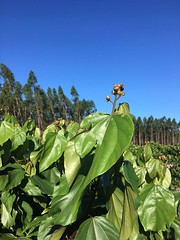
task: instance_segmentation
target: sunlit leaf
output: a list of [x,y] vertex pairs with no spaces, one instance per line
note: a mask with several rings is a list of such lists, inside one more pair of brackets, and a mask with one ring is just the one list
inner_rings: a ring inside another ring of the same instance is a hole
[[110,117],[109,116],[104,120],[103,118],[102,124],[105,129],[104,133],[104,137],[101,144],[97,148],[92,164],[87,176],[78,176],[79,178],[75,182],[70,192],[59,200],[58,202],[53,204],[62,209],[57,219],[57,224],[66,225],[71,223],[76,220],[77,214],[79,209],[81,199],[83,192],[89,183],[96,177],[102,174],[110,168],[119,158],[123,151],[127,148],[130,143],[132,137],[133,131],[133,124],[131,118],[127,115],[117,115]]
[[15,194],[11,194],[7,191],[5,192],[3,192],[1,196],[1,203],[2,201],[1,208],[1,222],[4,227],[9,228],[15,224],[15,221],[16,213],[17,212],[13,211],[13,205],[16,198]]
[[115,227],[110,221],[103,217],[99,216],[98,217],[90,218],[81,224],[80,228],[79,229],[75,238],[75,240],[80,240],[84,239],[89,240],[119,240],[119,235],[116,228]]
[[130,108],[128,103],[124,102],[124,103],[119,104],[118,108],[116,109],[115,113],[122,114],[129,114],[130,112]]
[[109,201],[108,208],[108,212],[106,216],[106,218],[110,220],[115,226],[119,232],[120,232],[122,220],[123,209],[124,195],[122,191],[118,188],[116,188],[114,192],[113,192]]
[[149,174],[149,175],[152,179],[159,175],[160,175],[161,169],[160,161],[153,158],[150,158],[148,162],[146,163],[146,167]]
[[[10,233],[5,233],[1,234],[0,232],[0,239],[5,240],[17,240],[17,237]],[[29,238],[25,238],[28,240],[29,240]]]
[[103,124],[105,128],[103,139],[101,144],[97,147],[93,161],[87,177],[86,179],[86,183],[84,184],[89,184],[94,178],[102,174],[112,167],[116,162],[119,158],[123,152],[129,145],[131,141],[133,133],[133,129],[134,129],[133,123],[129,115],[114,115],[112,116],[107,118],[105,124],[103,120]]
[[174,195],[167,189],[157,185],[152,185],[152,184],[144,187],[140,193],[140,199],[141,203],[138,209],[138,215],[139,213],[140,220],[146,232],[147,231],[162,231],[166,230],[166,226],[170,226],[170,225],[175,218],[176,212]]
[[103,113],[95,112],[97,113],[91,114],[85,117],[82,121],[80,125],[81,128],[86,128],[93,127],[104,119],[107,118],[108,115]]
[[14,128],[12,124],[5,121],[2,121],[0,124],[0,145],[1,145],[7,141],[7,140],[13,136],[14,132]]
[[94,146],[96,142],[96,140],[92,134],[90,133],[92,132],[84,132],[80,134],[74,139],[75,147],[76,151],[81,158],[85,158],[83,157],[88,154]]
[[152,156],[152,152],[151,148],[149,144],[146,144],[144,147],[144,157],[145,161],[148,161],[151,157]]
[[24,177],[24,171],[21,169],[16,169],[9,171],[8,176],[8,182],[5,189],[8,190],[9,190],[19,185],[23,179]]
[[76,153],[75,149],[74,142],[70,141],[67,146],[64,152],[64,162],[65,172],[66,178],[70,186],[74,180],[76,176],[81,164],[79,155]]
[[31,179],[32,178],[29,178],[27,183],[25,187],[23,189],[28,195],[33,196],[42,196],[42,193],[39,187],[34,184]]
[[67,129],[66,129],[69,134],[68,135],[68,139],[70,139],[76,135],[78,131],[79,127],[79,123],[75,122],[71,122],[67,127]]
[[67,227],[60,227],[58,230],[54,231],[50,238],[50,240],[59,240],[61,238]]
[[39,168],[40,172],[44,171],[45,170],[56,161],[60,158],[66,146],[66,139],[61,135],[60,134],[51,132],[52,133],[48,133],[48,138],[44,145],[41,157],[40,159],[40,163]]
[[16,149],[16,148],[24,143],[26,139],[26,134],[24,130],[18,126],[17,125],[14,129],[14,134],[11,138],[12,145],[11,150],[12,151]]

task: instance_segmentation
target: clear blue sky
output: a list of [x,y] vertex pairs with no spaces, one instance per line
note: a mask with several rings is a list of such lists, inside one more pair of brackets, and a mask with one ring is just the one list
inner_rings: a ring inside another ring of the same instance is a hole
[[152,115],[158,118],[165,116],[180,121],[180,0],[54,0],[50,1],[44,0],[31,1],[25,0],[1,0],[0,27],[0,62],[8,66],[14,74],[16,80],[24,84],[27,79],[30,70],[33,70],[41,87],[45,90],[49,87],[57,89],[60,84],[68,98],[72,84],[76,87],[81,99],[94,100],[98,111],[111,113],[111,104],[105,102],[106,95],[110,95],[113,84],[118,83],[124,83],[126,95],[120,101],[130,103],[131,111],[135,116],[148,117]]

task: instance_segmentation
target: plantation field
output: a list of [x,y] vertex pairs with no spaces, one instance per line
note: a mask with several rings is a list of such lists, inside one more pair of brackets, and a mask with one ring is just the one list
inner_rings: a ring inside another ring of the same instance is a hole
[[80,124],[76,122],[67,123],[64,119],[59,119],[51,124],[42,132],[36,126],[35,122],[29,118],[22,127],[13,116],[6,115],[0,123],[0,176],[1,210],[0,239],[6,240],[17,239],[59,240],[72,239],[102,240],[107,239],[112,240],[157,239],[180,239],[180,232],[179,201],[180,197],[179,186],[179,156],[180,146],[163,146],[153,142],[147,143],[143,146],[131,145],[134,128],[132,119],[125,106],[113,115],[99,113],[91,114],[84,118]]
[[[170,189],[174,191],[180,190],[180,145],[162,145],[158,143],[150,142],[151,150],[152,148],[152,153],[154,158],[159,159],[164,162],[165,165],[166,163],[167,168],[170,169],[172,178]],[[138,154],[139,149],[142,149],[143,147],[136,145],[132,145],[131,144],[130,149],[134,155]]]

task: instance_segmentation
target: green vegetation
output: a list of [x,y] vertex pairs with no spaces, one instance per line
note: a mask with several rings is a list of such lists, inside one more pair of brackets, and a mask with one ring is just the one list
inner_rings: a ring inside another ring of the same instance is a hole
[[[3,64],[0,64],[0,80],[3,80],[0,84],[0,117],[5,114],[16,116],[16,118],[22,126],[28,118],[35,120],[36,125],[43,131],[47,126],[57,119],[61,118],[68,122],[72,120],[80,123],[84,117],[97,111],[94,103],[92,100],[80,100],[78,92],[74,86],[71,87],[71,100],[66,96],[61,86],[57,89],[48,87],[47,92],[44,91],[38,84],[35,74],[31,70],[28,77],[27,83],[23,86],[17,81],[9,68]],[[151,117],[141,119],[141,117],[133,118],[134,125],[135,127],[133,137],[133,144],[143,145],[147,141],[151,141],[158,142],[164,145],[172,145],[179,144],[180,140],[180,130],[179,132],[180,123],[174,119],[163,117],[159,119]],[[112,91],[113,95],[117,93],[119,94],[117,99],[124,95],[122,84],[119,90],[117,85]],[[110,96],[107,96],[106,101],[111,102]],[[116,106],[116,102],[114,102],[114,109]]]
[[57,89],[48,87],[46,94],[43,89],[38,84],[35,74],[31,70],[26,83],[23,87],[20,82],[16,81],[14,76],[10,69],[6,66],[4,64],[0,64],[0,79],[2,82],[0,85],[0,116],[6,114],[12,115],[16,117],[19,123],[22,124],[29,118],[35,120],[37,126],[43,131],[50,123],[59,118],[64,118],[67,122],[71,120],[80,122],[87,115],[96,111],[95,105],[92,100],[79,99],[79,95],[77,91],[73,85],[71,88],[71,100],[65,95],[61,86],[58,87],[58,91]]
[[[163,161],[167,168],[170,169],[172,177],[172,181],[171,184],[170,189],[174,191],[176,190],[180,190],[179,182],[180,180],[180,145],[162,145],[158,143],[150,142],[149,144],[152,150],[153,157],[160,160],[161,161]],[[132,145],[130,147],[131,152],[135,155],[137,155],[139,151],[142,151],[143,147],[144,146]]]
[[53,122],[42,133],[33,120],[29,118],[22,127],[13,115],[4,115],[0,125],[0,175],[1,209],[0,239],[9,240],[14,239],[63,240],[68,239],[85,240],[102,240],[106,239],[113,240],[156,239],[180,239],[180,227],[179,206],[180,192],[171,190],[171,175],[166,157],[159,148],[153,153],[155,147],[148,143],[144,146],[139,147],[131,145],[134,129],[133,117],[129,112],[129,107],[127,103],[120,104],[118,108],[114,106],[123,93],[124,88],[122,84],[116,84],[113,89],[114,101],[108,96],[106,100],[112,102],[113,106],[112,114],[93,113],[85,117],[80,123],[60,119]]

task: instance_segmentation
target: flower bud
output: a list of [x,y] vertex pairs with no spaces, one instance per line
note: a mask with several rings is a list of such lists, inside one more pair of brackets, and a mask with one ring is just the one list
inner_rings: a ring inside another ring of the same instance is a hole
[[119,90],[118,90],[117,94],[121,96],[124,96],[125,94],[125,93]]
[[110,100],[110,96],[106,96],[106,102],[109,102]]

